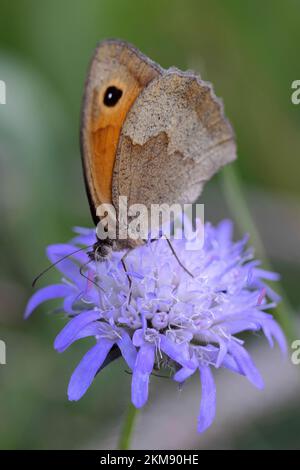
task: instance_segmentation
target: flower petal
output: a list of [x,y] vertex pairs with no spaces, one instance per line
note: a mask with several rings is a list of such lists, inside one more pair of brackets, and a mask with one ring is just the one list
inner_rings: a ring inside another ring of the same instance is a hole
[[262,325],[264,333],[271,347],[274,345],[273,338],[274,337],[278,344],[283,354],[286,355],[288,351],[288,349],[286,339],[281,329],[277,323],[276,321],[270,319],[270,320],[265,321]]
[[218,338],[216,339],[219,344],[219,351],[215,367],[218,368],[220,367],[224,359],[227,354],[228,349],[228,345],[227,342],[226,342],[220,338]]
[[71,242],[76,245],[77,244],[89,246],[96,242],[97,240],[96,236],[95,229],[92,229],[80,227],[73,227],[73,231],[78,235],[72,239]]
[[199,366],[200,373],[201,385],[202,391],[200,409],[198,420],[198,432],[202,433],[211,425],[214,419],[216,410],[216,388],[213,376],[209,366]]
[[175,373],[173,377],[174,380],[180,383],[182,383],[186,381],[189,377],[195,373],[196,369],[197,368],[191,369],[183,367]]
[[[80,274],[79,270],[78,265],[75,260],[82,265],[88,261],[89,259],[87,255],[84,251],[77,251],[81,249],[71,244],[54,244],[47,247],[47,256],[51,263],[55,263],[60,260],[62,260],[55,266],[59,271],[70,280],[82,288],[86,280]],[[61,259],[66,256],[70,256],[67,259]]]
[[79,364],[76,368],[71,377],[68,388],[68,397],[70,401],[76,401],[80,399],[85,393],[91,384],[97,372],[103,363],[108,353],[114,344],[113,341],[105,339],[101,339],[96,345],[87,352]]
[[130,368],[131,368],[132,371],[134,368],[137,356],[137,352],[135,346],[134,346],[130,337],[124,330],[122,333],[122,338],[116,342],[121,352],[123,357]]
[[79,295],[77,291],[75,292],[77,293],[73,293],[65,298],[63,302],[63,309],[65,313],[70,314],[75,314],[76,312],[73,308],[74,303],[75,303],[78,298]]
[[134,345],[135,346],[139,347],[143,345],[144,343],[144,334],[142,329],[138,329],[137,331],[136,329],[133,335],[132,341]]
[[74,339],[74,341],[77,341],[79,339],[80,339],[92,336],[97,337],[101,332],[99,328],[99,322],[94,322],[90,323],[86,326],[80,330]]
[[277,281],[280,280],[280,274],[275,272],[268,271],[260,268],[255,268],[253,271],[254,275],[260,278],[269,280],[273,281]]
[[70,320],[67,324],[61,331],[57,336],[54,343],[54,347],[57,351],[62,352],[66,349],[76,340],[78,335],[82,329],[90,323],[100,318],[101,315],[99,311],[91,310],[80,313]]
[[172,359],[176,362],[184,367],[186,367],[191,369],[195,368],[194,367],[193,361],[186,359],[187,344],[176,344],[164,336],[160,334],[160,341],[159,346],[162,351]]
[[136,361],[133,372],[131,388],[131,396],[132,402],[136,408],[140,408],[147,402],[148,396],[149,377],[153,369],[155,357],[155,344],[146,343],[142,345],[137,355]]
[[245,375],[241,368],[238,365],[235,359],[229,354],[227,354],[224,358],[221,366],[241,375]]
[[243,372],[250,382],[255,386],[260,389],[264,389],[264,383],[262,378],[246,349],[244,348],[236,342],[232,341],[229,346],[229,349],[232,355]]
[[249,318],[247,319],[243,320],[234,320],[230,323],[226,324],[226,329],[229,334],[234,335],[243,331],[249,330],[252,331],[256,331],[260,329],[261,327],[257,320]]
[[222,221],[221,221],[218,226],[216,235],[221,248],[225,248],[227,249],[230,245],[232,239],[233,229],[233,224],[231,220],[227,219],[226,219]]
[[34,293],[30,299],[26,307],[24,315],[25,319],[29,317],[32,312],[42,303],[46,301],[58,298],[64,297],[71,294],[73,292],[72,287],[64,284],[55,284],[43,288]]

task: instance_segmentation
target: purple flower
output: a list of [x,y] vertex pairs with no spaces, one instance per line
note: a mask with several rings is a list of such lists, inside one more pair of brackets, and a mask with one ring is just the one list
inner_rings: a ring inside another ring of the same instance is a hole
[[[30,299],[25,312],[25,317],[29,316],[38,305],[47,300],[62,298],[62,308],[70,320],[55,339],[54,348],[61,353],[78,339],[89,336],[95,337],[96,343],[85,355],[73,373],[69,384],[68,395],[70,400],[79,400],[91,384],[96,374],[105,364],[112,352],[117,348],[132,372],[132,402],[137,407],[141,407],[147,402],[149,382],[153,369],[168,369],[176,382],[183,383],[198,370],[202,389],[200,411],[198,421],[198,431],[203,433],[211,424],[215,416],[216,392],[212,369],[222,367],[244,376],[256,387],[263,388],[263,381],[251,358],[238,334],[247,331],[262,331],[272,348],[274,338],[282,350],[286,352],[286,343],[282,331],[268,311],[275,307],[280,298],[264,281],[278,279],[278,275],[261,269],[258,261],[254,260],[252,250],[247,248],[247,237],[237,242],[232,241],[232,225],[230,221],[224,221],[215,228],[210,224],[205,224],[203,249],[196,251],[187,251],[185,239],[171,241],[177,256],[187,270],[182,268],[164,238],[132,250],[126,259],[126,273],[121,260],[124,252],[114,252],[109,260],[101,262],[90,261],[85,251],[79,252],[60,262],[57,266],[63,277],[61,283],[40,289]],[[94,230],[75,228],[76,236],[69,244],[61,244],[48,247],[47,254],[50,261],[54,262],[82,246],[87,246],[96,241]],[[80,270],[85,265],[83,276]]]

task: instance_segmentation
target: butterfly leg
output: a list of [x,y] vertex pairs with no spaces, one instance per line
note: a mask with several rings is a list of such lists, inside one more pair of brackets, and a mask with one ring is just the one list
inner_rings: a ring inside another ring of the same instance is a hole
[[176,259],[178,263],[182,268],[190,277],[194,278],[194,276],[184,265],[179,258],[169,238],[165,237],[166,240],[169,246],[172,253]]
[[127,269],[125,261],[131,250],[129,250],[131,249],[127,250],[121,259],[121,262],[123,266],[124,270],[128,280],[129,288],[130,294],[129,292],[129,297],[128,304],[130,303],[131,297],[131,293],[132,281],[130,277],[127,272]]

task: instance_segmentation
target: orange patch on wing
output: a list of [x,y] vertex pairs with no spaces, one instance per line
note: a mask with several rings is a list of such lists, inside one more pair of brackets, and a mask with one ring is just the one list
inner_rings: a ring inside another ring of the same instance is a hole
[[98,93],[94,95],[95,102],[93,107],[96,111],[97,117],[91,120],[90,140],[91,152],[92,181],[97,197],[99,203],[111,203],[112,199],[112,181],[113,171],[119,138],[124,121],[129,110],[135,100],[141,91],[141,88],[135,80],[132,85],[128,83],[124,84],[116,84],[124,92],[119,104],[112,108],[107,108],[103,103],[103,98],[106,88]]

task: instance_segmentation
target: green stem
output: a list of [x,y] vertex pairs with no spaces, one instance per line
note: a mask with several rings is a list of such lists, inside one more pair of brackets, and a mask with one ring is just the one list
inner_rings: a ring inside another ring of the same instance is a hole
[[[225,198],[229,208],[231,211],[241,232],[241,233],[248,232],[251,238],[251,242],[256,250],[256,254],[262,259],[266,268],[267,269],[272,271],[272,267],[265,253],[264,246],[246,201],[238,175],[233,164],[223,169],[222,173],[223,177],[223,185]],[[276,286],[276,290],[282,299],[280,303],[274,311],[274,315],[282,326],[289,340],[292,340],[294,336],[294,313],[286,297],[281,285],[277,281]]]
[[136,422],[136,420],[139,410],[136,408],[130,403],[125,418],[121,431],[118,448],[120,450],[126,450],[130,449],[134,429]]

